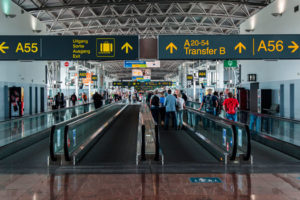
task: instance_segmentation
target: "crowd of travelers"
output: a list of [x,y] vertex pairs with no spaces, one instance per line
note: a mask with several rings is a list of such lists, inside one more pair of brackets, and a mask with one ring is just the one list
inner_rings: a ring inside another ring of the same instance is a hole
[[[183,121],[183,112],[186,106],[186,102],[189,100],[187,96],[183,91],[175,90],[173,94],[169,88],[169,90],[160,92],[157,90],[148,92],[146,97],[146,101],[149,106],[151,110],[152,115],[156,123],[159,123],[159,115],[161,125],[167,130],[169,126],[170,119],[172,119],[172,127],[178,130],[182,129]],[[236,113],[239,106],[239,102],[233,95],[233,93],[226,90],[224,95],[224,92],[212,92],[212,89],[208,89],[207,94],[203,98],[199,110],[215,116],[219,116],[223,109],[226,114],[226,118],[233,121],[237,121],[237,115]]]
[[174,95],[170,89],[166,91],[158,92],[157,90],[153,92],[148,92],[146,100],[147,104],[150,106],[151,112],[156,123],[159,123],[159,115],[161,118],[161,125],[163,125],[167,130],[169,126],[169,120],[172,119],[172,127],[178,130],[182,128],[183,120],[183,111],[185,108],[185,103],[187,102],[188,98],[185,93],[182,92],[184,91],[175,90]]
[[214,91],[216,92],[212,93],[212,89],[208,89],[207,91],[207,95],[203,97],[199,110],[203,109],[206,113],[211,114],[215,116],[219,116],[223,109],[226,113],[226,118],[233,121],[237,121],[237,116],[236,112],[239,106],[239,104],[238,100],[234,97],[232,92],[227,91],[225,96],[223,92],[218,93],[220,92]]

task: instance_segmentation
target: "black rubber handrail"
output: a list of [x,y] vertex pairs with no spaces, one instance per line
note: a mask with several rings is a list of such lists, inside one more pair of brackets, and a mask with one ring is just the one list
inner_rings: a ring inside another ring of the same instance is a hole
[[159,128],[157,124],[155,126],[155,156],[154,160],[157,161],[159,161],[159,152],[160,148],[159,135]]
[[65,125],[64,136],[64,156],[66,161],[71,161],[69,154],[68,141],[68,135],[69,125],[67,125],[66,127]]
[[144,161],[146,160],[145,149],[145,137],[146,139],[145,134],[145,125],[143,124],[141,128],[142,128],[142,138],[141,153],[141,160]]
[[56,125],[53,125],[51,128],[50,136],[49,140],[50,139],[49,143],[50,147],[50,159],[53,161],[57,161],[57,159],[54,153],[54,133],[56,129]]
[[251,135],[250,131],[249,126],[245,124],[245,127],[247,135],[247,149],[246,156],[245,154],[243,158],[246,162],[247,161],[250,159],[252,150],[251,143]]
[[237,138],[236,140],[237,136],[237,133],[235,125],[232,125],[233,135],[232,140],[233,146],[231,154],[229,159],[231,160],[235,160],[236,159],[237,151]]

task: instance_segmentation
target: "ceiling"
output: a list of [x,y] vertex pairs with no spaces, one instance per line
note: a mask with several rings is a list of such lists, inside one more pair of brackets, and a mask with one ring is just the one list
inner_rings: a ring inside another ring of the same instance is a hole
[[[61,35],[139,35],[143,38],[154,38],[158,35],[167,34],[239,34],[239,25],[247,19],[269,4],[271,0],[176,0],[76,0],[12,0],[25,10],[37,18],[47,26],[48,34]],[[158,78],[164,78],[165,75],[171,73],[177,73],[177,67],[183,61],[163,61],[160,69],[152,70],[152,74]],[[122,66],[122,62],[104,62],[107,66],[107,72],[120,78],[131,76],[131,70],[125,70]]]

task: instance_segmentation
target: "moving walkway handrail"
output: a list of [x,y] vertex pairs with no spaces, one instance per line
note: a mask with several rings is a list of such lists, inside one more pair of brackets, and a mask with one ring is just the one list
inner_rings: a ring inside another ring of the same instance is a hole
[[8,123],[18,121],[24,120],[24,119],[37,117],[41,115],[52,113],[58,112],[70,109],[72,109],[77,107],[86,106],[94,103],[92,102],[88,102],[90,103],[86,103],[73,106],[63,108],[54,110],[51,110],[44,112],[37,113],[32,115],[28,115],[16,118],[13,118],[8,120],[0,121],[0,125],[6,123]]
[[70,123],[74,121],[76,121],[82,119],[82,118],[93,114],[97,112],[101,111],[106,108],[111,106],[113,104],[107,104],[109,105],[104,105],[102,108],[98,109],[96,109],[92,111],[85,113],[83,113],[77,116],[66,121],[61,122],[52,126],[51,128],[50,137],[50,145],[49,143],[50,151],[50,157],[52,161],[57,161],[57,157],[54,152],[54,137],[55,131],[56,131],[58,127],[65,127]]
[[[195,110],[203,114],[209,115],[209,117],[214,118],[217,120],[221,120],[231,124],[235,128],[233,129],[236,133],[236,127],[242,127],[246,130],[247,142],[247,148],[246,155],[244,155],[243,159],[247,161],[248,160],[250,159],[251,155],[251,150],[252,152],[251,145],[251,135],[250,130],[248,125],[243,123],[237,122],[223,118],[217,116],[211,115],[208,114],[202,111],[197,110],[192,108],[189,108],[194,110]],[[200,104],[199,102],[188,101],[190,102]],[[188,108],[190,107],[186,107]]]
[[231,160],[235,160],[237,153],[237,133],[235,127],[231,124],[226,121],[224,122],[226,123],[222,123],[222,120],[219,119],[214,116],[189,107],[186,107],[185,109],[191,112],[201,115],[201,116],[210,120],[216,123],[226,127],[232,130],[233,135],[232,140],[233,146],[231,152],[229,154],[229,159]]

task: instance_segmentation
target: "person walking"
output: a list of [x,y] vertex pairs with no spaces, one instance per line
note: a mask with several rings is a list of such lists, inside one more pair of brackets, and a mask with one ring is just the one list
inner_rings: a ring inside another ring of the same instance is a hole
[[61,103],[61,95],[59,91],[55,97],[55,109],[58,109],[60,107]]
[[161,92],[160,97],[160,111],[161,121],[161,125],[164,125],[165,121],[165,115],[166,109],[164,104],[165,100],[165,97],[164,92]]
[[218,116],[220,112],[219,107],[219,100],[218,93],[216,90],[213,94],[212,98],[213,104],[213,114],[216,116]]
[[154,95],[151,96],[150,103],[150,107],[152,115],[156,123],[158,124],[159,112],[159,102],[160,100],[158,95],[158,91],[156,90],[154,94]]
[[64,93],[61,93],[61,98],[60,107],[63,108],[65,107],[65,102]]
[[75,106],[76,105],[77,97],[75,93],[74,92],[71,96],[72,105]]
[[174,95],[172,95],[172,92],[169,88],[168,93],[168,94],[165,100],[164,104],[166,108],[166,113],[165,124],[165,128],[167,131],[169,124],[169,118],[172,117],[173,121],[173,123],[172,124],[175,129],[177,129],[177,125],[176,114],[176,99]]
[[185,101],[182,97],[181,93],[179,93],[176,100],[177,106],[176,116],[177,118],[177,126],[178,130],[182,129],[183,121],[183,112],[185,108]]
[[232,93],[230,91],[228,94],[228,98],[224,100],[223,107],[223,108],[226,113],[226,118],[233,121],[237,121],[237,116],[236,112],[238,107],[239,107],[239,103],[237,99],[234,98]]
[[83,103],[87,103],[87,95],[84,93],[83,92],[82,99]]
[[102,97],[97,91],[93,96],[94,103],[95,109],[97,109],[101,107],[103,103],[102,102]]
[[202,110],[203,106],[205,111],[205,112],[209,114],[212,114],[213,116],[214,112],[214,108],[213,104],[214,104],[212,93],[212,89],[208,89],[207,93],[208,92],[209,93],[205,96],[204,96],[201,104],[199,109],[197,110]]

